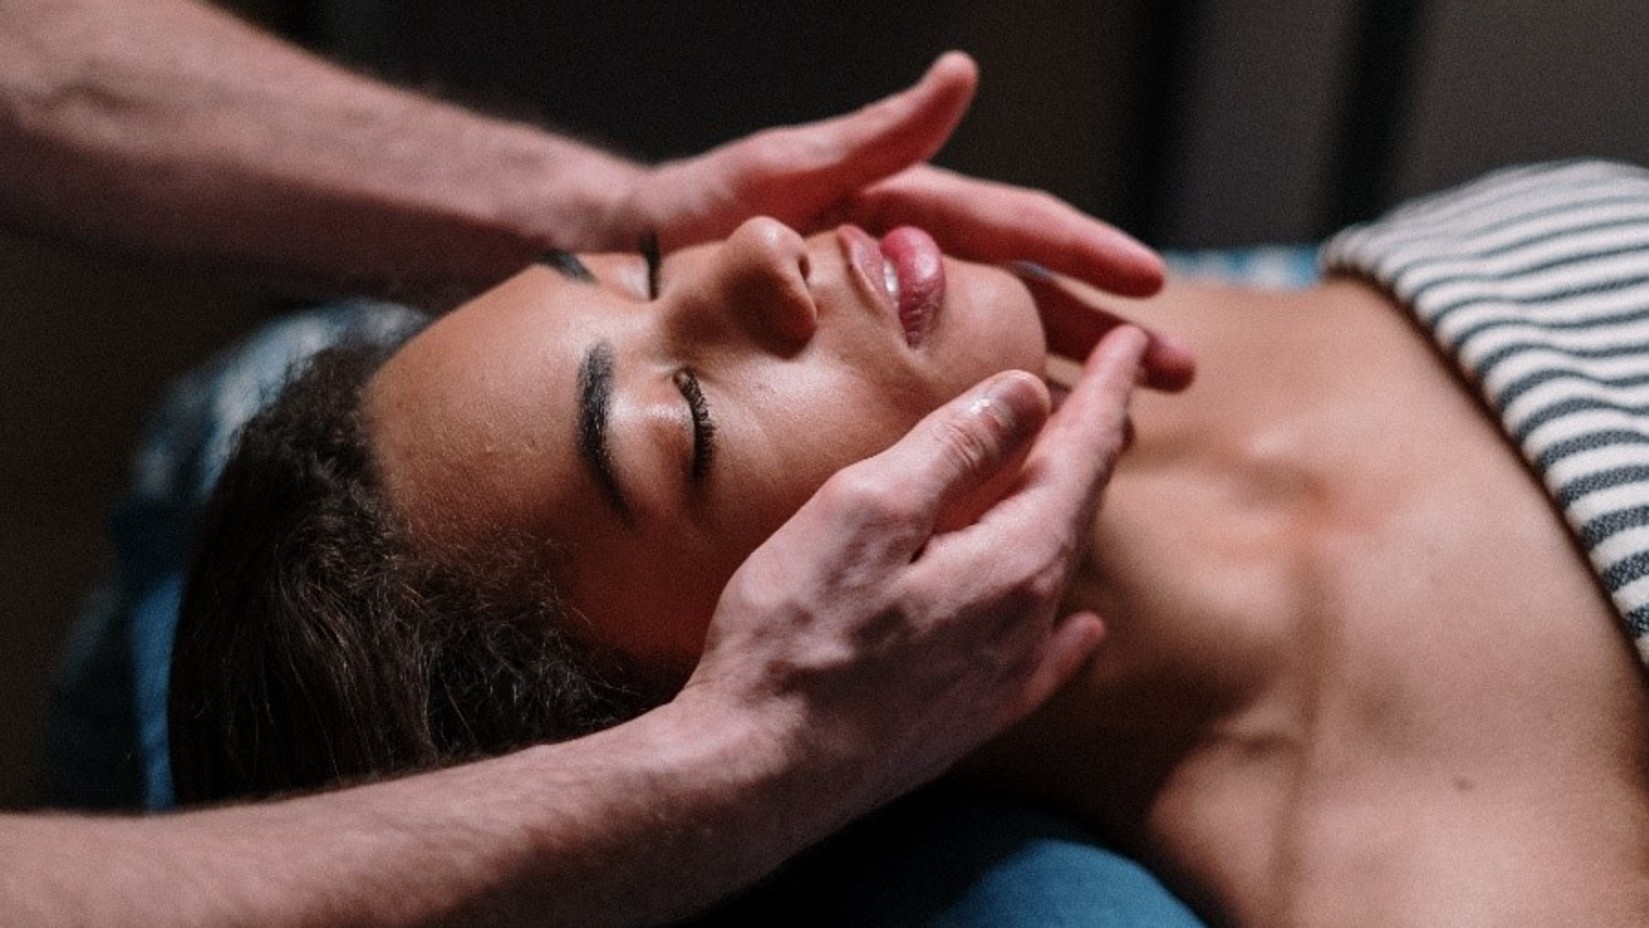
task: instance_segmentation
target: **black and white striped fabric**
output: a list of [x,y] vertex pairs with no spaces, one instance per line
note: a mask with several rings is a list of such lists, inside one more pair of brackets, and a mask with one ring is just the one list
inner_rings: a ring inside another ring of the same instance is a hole
[[1346,230],[1326,244],[1319,258],[1325,271],[1357,274],[1376,280],[1411,310],[1476,388],[1550,493],[1583,546],[1644,661],[1649,664],[1649,171],[1613,162],[1579,161],[1507,169],[1456,189],[1407,204],[1373,223]]

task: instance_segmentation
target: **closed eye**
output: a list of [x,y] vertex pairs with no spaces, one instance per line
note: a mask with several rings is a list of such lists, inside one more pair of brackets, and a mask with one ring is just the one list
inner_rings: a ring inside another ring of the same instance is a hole
[[673,381],[688,404],[693,432],[693,451],[690,472],[694,484],[702,483],[714,456],[716,429],[698,379],[691,371],[683,369],[674,374]]

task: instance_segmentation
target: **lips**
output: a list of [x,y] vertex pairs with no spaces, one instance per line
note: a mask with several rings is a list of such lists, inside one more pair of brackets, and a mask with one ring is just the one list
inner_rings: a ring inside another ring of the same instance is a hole
[[891,231],[878,242],[856,227],[845,226],[840,230],[850,261],[874,292],[886,299],[885,305],[897,316],[908,345],[917,349],[927,340],[936,322],[945,292],[945,278],[941,252],[931,237],[919,228],[904,226]]

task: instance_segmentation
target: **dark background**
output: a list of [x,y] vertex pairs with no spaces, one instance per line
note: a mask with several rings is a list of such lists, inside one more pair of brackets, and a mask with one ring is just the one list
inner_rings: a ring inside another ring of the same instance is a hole
[[[1218,246],[1270,241],[1305,241],[1411,194],[1450,184],[1498,164],[1586,152],[1649,162],[1649,66],[1642,51],[1649,9],[1641,0],[1170,0],[959,2],[920,13],[885,3],[437,0],[241,0],[230,5],[299,41],[384,76],[512,116],[539,119],[646,159],[691,153],[757,128],[837,113],[905,85],[944,48],[966,48],[980,61],[984,79],[975,109],[939,162],[967,172],[1045,188],[1162,246]],[[64,632],[109,555],[102,522],[125,479],[128,450],[164,382],[272,313],[278,295],[239,283],[200,278],[135,258],[89,253],[0,234],[0,808],[36,803],[38,747],[50,672]]]

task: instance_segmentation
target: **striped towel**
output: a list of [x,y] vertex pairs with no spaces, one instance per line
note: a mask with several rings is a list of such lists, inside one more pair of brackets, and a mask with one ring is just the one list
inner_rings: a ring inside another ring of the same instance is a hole
[[1325,272],[1353,273],[1381,284],[1413,313],[1481,395],[1558,505],[1610,597],[1645,663],[1649,665],[1649,170],[1601,161],[1573,161],[1503,170],[1463,187],[1412,202],[1373,223],[1344,231],[1325,245],[1319,258]]

